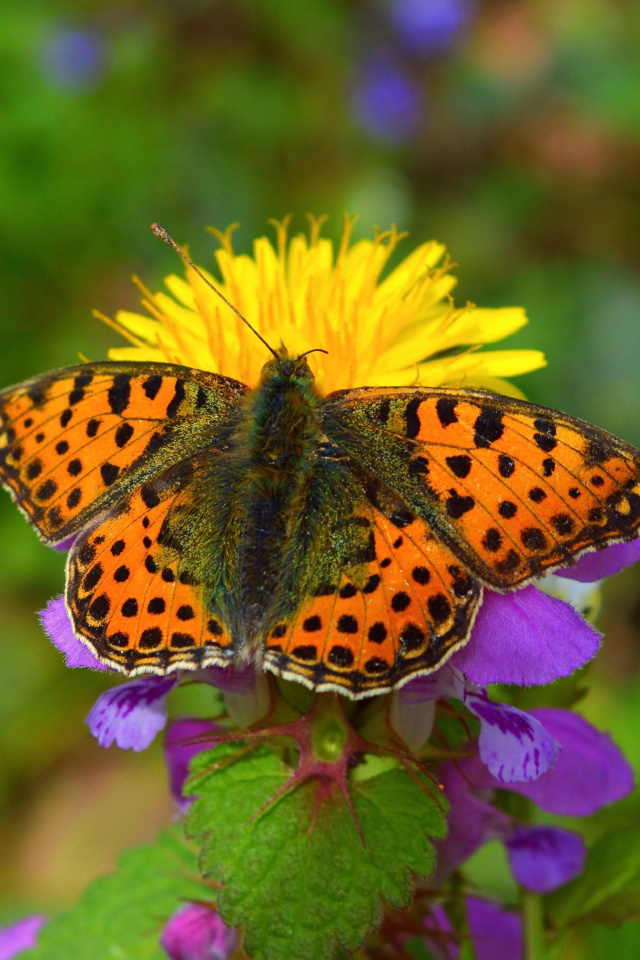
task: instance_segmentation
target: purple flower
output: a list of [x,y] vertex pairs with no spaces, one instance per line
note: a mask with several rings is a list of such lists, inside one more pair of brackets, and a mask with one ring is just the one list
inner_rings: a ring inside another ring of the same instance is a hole
[[170,791],[179,813],[184,815],[196,798],[192,796],[186,797],[183,793],[183,785],[189,773],[189,763],[194,756],[211,746],[211,741],[207,743],[206,738],[221,730],[220,726],[212,721],[196,718],[183,718],[172,721],[166,732],[164,748],[167,767],[169,775]]
[[[505,909],[493,902],[470,897],[466,901],[467,918],[476,960],[523,960],[524,950],[522,923],[519,913]],[[434,905],[424,921],[427,930],[426,941],[429,950],[440,960],[456,960],[459,955],[458,942],[445,911],[440,905]]]
[[450,662],[474,683],[481,685],[496,683],[527,685],[545,684],[570,673],[590,660],[598,650],[600,637],[567,603],[549,596],[532,586],[527,586],[511,594],[502,594],[486,589],[468,644],[454,655]]
[[444,52],[450,48],[470,19],[472,8],[471,0],[394,0],[390,13],[390,21],[409,49],[425,55],[430,55]]
[[155,677],[144,677],[108,690],[99,697],[87,717],[89,728],[101,747],[108,747],[115,742],[121,749],[145,750],[167,722],[167,693],[178,683],[179,678],[174,674],[169,676]]
[[483,782],[483,775],[490,776],[478,758],[474,757],[457,763],[444,763],[439,771],[439,778],[449,804],[448,833],[445,840],[437,843],[438,854],[436,871],[430,882],[436,886],[444,882],[450,874],[468,860],[471,855],[484,844],[492,840],[505,840],[512,832],[512,821],[510,817],[492,805],[493,792],[491,788],[483,789],[476,785],[476,781]]
[[91,89],[97,83],[103,71],[105,63],[105,47],[104,40],[96,31],[77,29],[58,29],[47,39],[43,53],[42,67],[45,77],[56,86],[73,90]]
[[353,107],[356,120],[359,126],[375,139],[386,143],[397,144],[411,140],[416,136],[425,118],[426,110],[423,93],[411,78],[400,67],[381,61],[375,61],[364,68],[356,83],[353,95]]
[[[397,693],[397,700],[414,705],[420,702],[452,697],[459,700],[480,719],[481,725],[479,740],[480,757],[494,776],[503,783],[535,779],[549,769],[557,758],[559,744],[538,719],[514,707],[489,700],[485,690],[467,682],[457,670],[447,664],[437,672],[409,683]],[[410,715],[406,709],[392,711],[392,721],[407,745],[418,739],[419,717],[414,709]],[[430,732],[430,727],[429,732],[420,730],[419,739],[424,743]],[[434,722],[431,710],[424,712],[430,726]],[[410,725],[405,732],[403,723]]]
[[227,960],[234,954],[237,944],[237,933],[225,925],[219,915],[212,906],[198,903],[186,903],[181,906],[168,921],[161,938],[161,945],[171,960]]
[[558,756],[559,744],[542,724],[533,716],[508,705],[492,703],[483,691],[479,694],[467,693],[463,703],[481,720],[481,728],[478,742],[481,760],[501,783],[526,782],[537,779],[554,765]]
[[[443,764],[440,775],[450,806],[448,837],[439,845],[437,877],[441,881],[466,860],[480,846],[489,840],[500,839],[505,843],[514,874],[522,886],[540,892],[546,892],[572,879],[582,868],[585,852],[581,837],[573,832],[544,826],[527,827],[515,822],[506,814],[491,805],[493,790],[505,787],[477,757],[471,757]],[[528,797],[544,809],[564,815],[589,815],[628,793],[633,788],[633,772],[622,754],[606,735],[600,733],[584,720],[566,711],[551,709],[535,710],[536,718],[543,721],[549,733],[558,739],[562,747],[556,766],[534,781],[509,783],[509,789]]]
[[586,848],[582,837],[578,834],[564,829],[544,826],[516,827],[505,843],[513,875],[521,886],[538,893],[547,893],[568,882],[580,874],[586,859]]
[[0,960],[8,960],[36,946],[38,935],[47,918],[42,915],[34,915],[0,929]]

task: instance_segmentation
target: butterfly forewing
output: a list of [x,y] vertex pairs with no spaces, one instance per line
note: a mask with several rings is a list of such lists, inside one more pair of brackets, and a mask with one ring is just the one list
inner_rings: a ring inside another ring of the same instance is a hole
[[636,536],[640,523],[640,462],[638,451],[611,435],[577,419],[531,404],[478,391],[420,390],[385,392],[370,390],[355,391],[327,400],[326,430],[357,461],[395,491],[453,551],[464,565],[484,582],[500,590],[515,587],[551,568],[570,564],[582,552]]
[[148,476],[204,447],[215,432],[215,426],[228,419],[247,388],[233,380],[182,367],[162,364],[98,363],[68,368],[35,379],[0,393],[0,477],[18,504],[46,541],[56,543],[74,534]]

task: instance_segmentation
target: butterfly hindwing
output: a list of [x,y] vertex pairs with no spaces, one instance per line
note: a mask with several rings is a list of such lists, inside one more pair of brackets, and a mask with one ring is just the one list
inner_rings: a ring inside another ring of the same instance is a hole
[[55,543],[68,538],[148,476],[198,450],[212,437],[212,427],[228,418],[231,410],[247,390],[243,385],[227,378],[175,365],[104,362],[71,367],[42,376],[0,393],[0,478],[45,541]]
[[[206,569],[208,556],[197,546],[207,525],[206,513],[211,507],[199,495],[199,481],[208,470],[202,459],[186,460],[149,480],[116,505],[76,539],[70,551],[67,569],[67,604],[77,633],[81,635],[101,660],[128,673],[152,672],[162,673],[176,669],[228,663],[232,653],[231,638],[220,617],[212,613],[211,587]],[[210,450],[203,458],[209,462],[217,455]]]
[[[333,497],[317,519],[317,535],[305,559],[301,594],[294,613],[275,620],[265,640],[265,666],[286,677],[295,678],[318,690],[333,689],[358,698],[391,689],[409,677],[429,672],[463,643],[470,630],[482,596],[482,585],[462,568],[452,551],[436,538],[426,523],[410,512],[398,498],[376,486],[375,481],[360,474],[350,474],[348,462],[338,465],[343,474],[341,487],[353,493],[343,499],[343,509],[335,509],[339,497]],[[323,498],[312,494],[312,500],[321,503]]]
[[451,390],[359,390],[327,398],[326,430],[354,459],[400,495],[475,576],[496,589],[511,589],[551,568],[568,565],[583,552],[636,536],[640,525],[640,461],[637,450],[607,433],[579,420],[536,405],[479,391]]

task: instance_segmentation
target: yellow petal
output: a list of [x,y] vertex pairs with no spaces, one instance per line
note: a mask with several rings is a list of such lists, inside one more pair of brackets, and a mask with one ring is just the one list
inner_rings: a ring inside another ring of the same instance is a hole
[[165,362],[164,354],[159,350],[151,348],[120,347],[108,349],[108,358],[115,361],[128,361]]
[[482,351],[468,352],[454,357],[418,364],[418,375],[420,383],[443,384],[475,385],[476,378],[495,377],[503,378],[526,373],[546,365],[546,361],[543,353],[535,350],[505,350],[503,351]]
[[120,310],[116,313],[115,322],[133,334],[140,339],[150,343],[156,343],[158,333],[161,327],[157,320],[138,314],[128,311]]

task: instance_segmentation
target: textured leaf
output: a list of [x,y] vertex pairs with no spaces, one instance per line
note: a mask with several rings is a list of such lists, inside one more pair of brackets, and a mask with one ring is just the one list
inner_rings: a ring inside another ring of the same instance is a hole
[[607,832],[590,849],[585,869],[579,877],[547,898],[547,910],[552,923],[558,930],[582,921],[615,925],[630,919],[640,919],[640,835],[636,827]]
[[204,840],[200,867],[206,876],[225,883],[219,897],[219,908],[224,921],[233,926],[246,923],[245,949],[256,960],[282,960],[285,956],[303,960],[331,960],[339,946],[354,951],[382,916],[383,900],[399,908],[408,904],[412,894],[412,871],[426,877],[434,867],[434,851],[428,836],[442,837],[445,831],[444,801],[433,798],[434,788],[426,779],[418,782],[400,768],[352,784],[352,801],[362,833],[362,840],[344,798],[328,780],[310,780],[271,803],[270,799],[286,781],[289,773],[274,753],[262,747],[233,759],[228,745],[198,756],[193,768],[203,772],[192,780],[190,791],[200,796],[189,814],[188,833]]
[[166,955],[159,945],[159,938],[165,922],[182,901],[189,899],[204,899],[209,896],[209,889],[196,879],[198,875],[195,853],[173,832],[166,832],[161,835],[156,845],[146,845],[130,850],[122,856],[116,872],[93,882],[86,890],[77,904],[54,918],[41,932],[37,948],[24,954],[25,960],[140,960],[166,960]]

